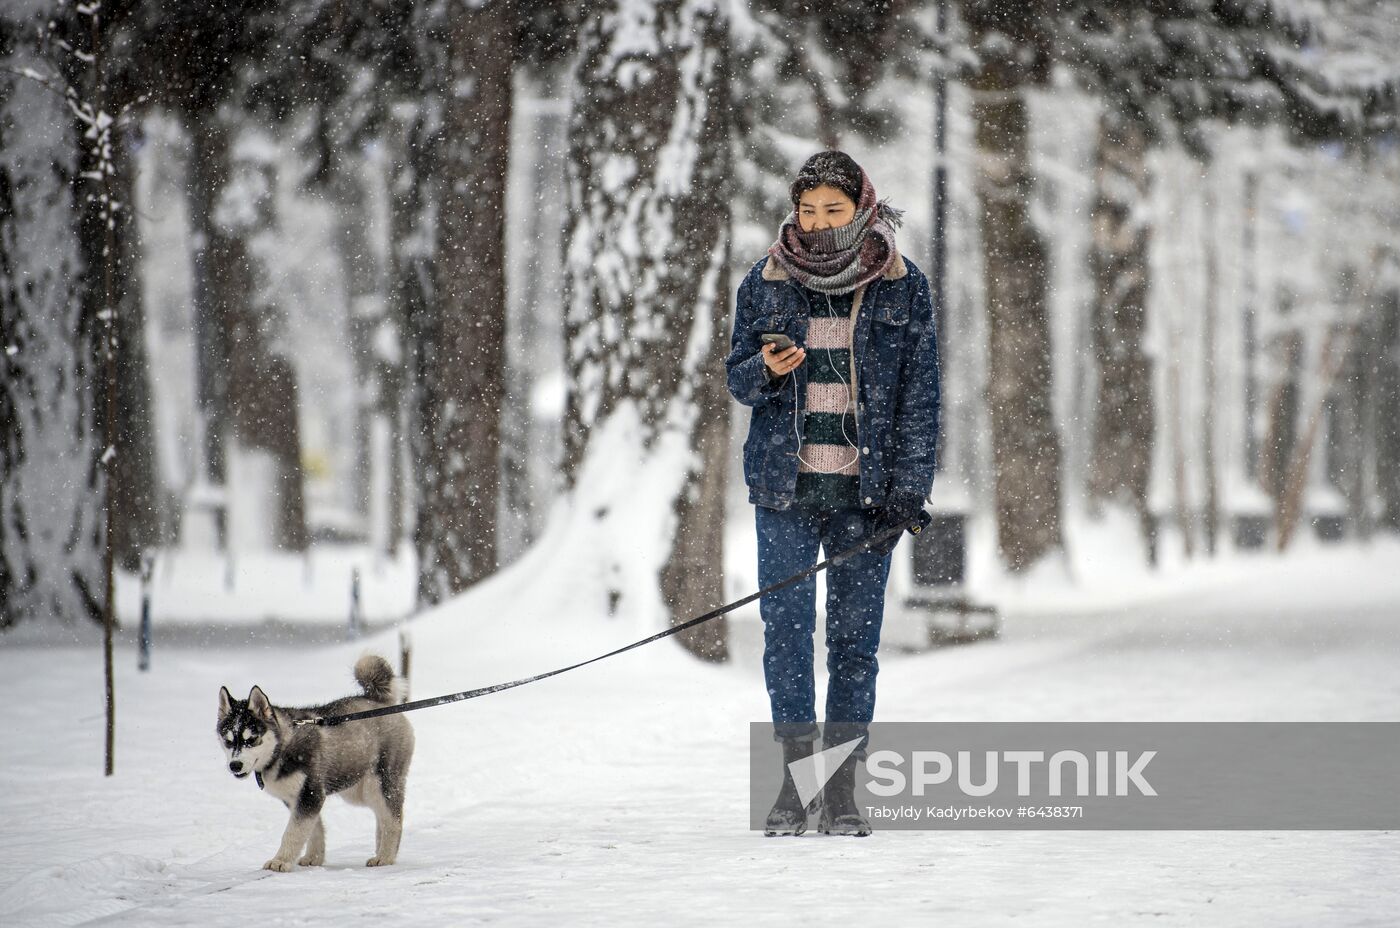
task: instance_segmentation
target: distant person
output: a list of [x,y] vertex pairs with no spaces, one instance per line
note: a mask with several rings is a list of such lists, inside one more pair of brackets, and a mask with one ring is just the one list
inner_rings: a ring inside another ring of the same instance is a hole
[[[793,207],[764,258],[754,264],[739,287],[731,351],[726,360],[728,391],[754,410],[742,458],[750,502],[755,504],[760,587],[766,587],[816,564],[819,544],[828,558],[879,531],[920,518],[934,478],[940,400],[937,351],[929,281],[894,245],[901,212],[880,201],[866,172],[843,151],[823,151],[808,159],[789,188]],[[855,765],[865,758],[875,700],[878,650],[891,553],[901,534],[828,569],[826,636],[828,676],[824,748],[860,738],[860,744],[829,780],[820,799],[820,832],[868,836],[871,827],[853,801]],[[786,765],[812,755],[817,734],[814,683],[815,576],[760,599],[765,635],[764,669],[776,739],[783,744],[785,782],[766,823],[766,834],[802,834],[809,818]]]

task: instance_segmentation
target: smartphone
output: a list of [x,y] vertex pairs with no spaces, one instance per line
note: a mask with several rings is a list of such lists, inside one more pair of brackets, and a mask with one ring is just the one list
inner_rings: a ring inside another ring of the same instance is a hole
[[793,347],[794,343],[792,339],[787,335],[782,333],[763,333],[760,340],[765,344],[774,344],[779,352]]

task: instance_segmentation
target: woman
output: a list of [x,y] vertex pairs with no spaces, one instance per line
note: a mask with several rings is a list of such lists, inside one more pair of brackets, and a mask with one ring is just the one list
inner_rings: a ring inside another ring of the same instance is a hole
[[[872,181],[855,161],[840,151],[823,151],[808,159],[789,189],[794,210],[783,222],[776,241],[740,284],[731,352],[726,359],[728,389],[738,401],[754,409],[744,452],[744,473],[755,508],[760,587],[766,587],[816,564],[819,545],[829,557],[884,529],[919,520],[934,476],[939,404],[938,366],[929,281],[894,245],[901,212],[876,199]],[[878,645],[891,551],[903,533],[829,568],[826,631],[828,681],[824,748],[860,740],[823,789],[819,829],[824,833],[868,835],[871,828],[853,801],[855,765],[865,757],[874,705]],[[783,746],[785,781],[767,821],[766,834],[802,834],[811,811],[800,801],[787,764],[812,755],[816,738],[814,678],[815,576],[760,599],[765,632],[764,668],[776,738]]]

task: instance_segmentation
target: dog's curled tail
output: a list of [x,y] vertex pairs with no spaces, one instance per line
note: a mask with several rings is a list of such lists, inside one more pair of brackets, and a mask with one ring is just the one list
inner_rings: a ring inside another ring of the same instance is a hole
[[363,689],[365,697],[373,701],[388,704],[397,704],[402,699],[402,682],[396,675],[387,660],[381,656],[373,654],[366,654],[359,659],[354,668],[354,677]]

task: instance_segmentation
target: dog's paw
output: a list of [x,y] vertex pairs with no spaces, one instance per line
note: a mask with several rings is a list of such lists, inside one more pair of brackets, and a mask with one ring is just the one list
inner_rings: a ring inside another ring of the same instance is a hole
[[281,872],[288,872],[292,871],[294,866],[291,861],[278,858],[274,858],[263,864],[263,869]]
[[324,854],[314,854],[308,853],[298,861],[298,865],[306,867],[307,866],[318,867],[324,865]]
[[384,856],[375,856],[366,861],[366,867],[371,867],[388,866],[394,864],[395,858]]

